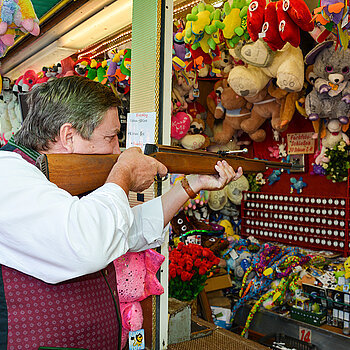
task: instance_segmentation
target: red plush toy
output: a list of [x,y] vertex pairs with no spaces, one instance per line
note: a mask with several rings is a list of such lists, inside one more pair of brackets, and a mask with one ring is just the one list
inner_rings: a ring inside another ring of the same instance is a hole
[[58,78],[75,75],[75,63],[71,56],[60,61],[61,67],[61,71],[57,76]]
[[276,4],[275,2],[271,2],[267,4],[265,11],[265,21],[263,25],[262,30],[263,39],[273,51],[281,50],[285,44],[280,35],[279,30],[279,25],[277,15]]
[[259,36],[257,35],[260,33],[262,26],[264,22],[265,9],[266,5],[266,0],[255,0],[250,3],[250,4],[248,8],[247,15],[247,29],[251,39],[254,41],[258,40]]
[[314,24],[313,22],[311,13],[304,0],[283,0],[283,10],[287,12],[291,18],[297,25],[298,27],[304,31],[312,31],[314,28]]
[[288,42],[295,47],[298,47],[300,44],[300,30],[296,23],[292,20],[288,13],[284,10],[283,6],[284,2],[280,1],[279,0],[276,4],[278,23],[279,33],[281,38],[284,42]]

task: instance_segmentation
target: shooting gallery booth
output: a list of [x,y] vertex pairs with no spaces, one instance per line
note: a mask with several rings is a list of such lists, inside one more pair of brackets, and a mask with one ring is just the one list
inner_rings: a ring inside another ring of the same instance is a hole
[[[349,63],[348,2],[289,0],[270,1],[167,0],[117,0],[74,0],[49,1],[31,0],[36,16],[32,16],[33,29],[17,28],[12,40],[3,40],[1,64],[2,92],[0,123],[0,145],[6,144],[19,129],[26,112],[25,94],[38,84],[70,75],[81,75],[110,87],[123,102],[119,112],[122,133],[119,141],[122,148],[155,144],[177,147],[182,158],[181,166],[172,162],[174,169],[182,169],[188,156],[195,175],[210,156],[243,166],[244,174],[220,191],[202,191],[187,202],[171,221],[168,239],[156,253],[162,256],[143,277],[146,291],[126,302],[130,311],[122,315],[125,334],[131,333],[125,344],[131,349],[183,349],[201,348],[208,349],[347,349],[350,342],[349,173]],[[164,193],[185,176],[174,170],[167,179],[157,180],[146,192],[129,194],[130,206],[138,205]],[[134,341],[139,330],[143,329],[143,342]],[[136,316],[140,306],[143,317]],[[146,284],[153,279],[153,288]]]

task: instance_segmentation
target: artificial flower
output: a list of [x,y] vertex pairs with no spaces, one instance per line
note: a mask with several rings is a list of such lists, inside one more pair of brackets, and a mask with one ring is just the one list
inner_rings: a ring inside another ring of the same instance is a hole
[[219,263],[220,259],[214,255],[213,251],[196,244],[190,244],[186,245],[182,242],[180,242],[177,247],[170,251],[169,256],[169,296],[184,301],[189,301],[195,299],[204,288],[207,278],[215,266]]

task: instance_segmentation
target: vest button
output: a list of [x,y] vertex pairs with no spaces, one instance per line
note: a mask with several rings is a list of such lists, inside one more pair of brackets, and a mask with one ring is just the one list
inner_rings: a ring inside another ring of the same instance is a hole
[[108,273],[108,270],[106,268],[105,270],[105,274],[107,277]]
[[117,294],[116,289],[113,293],[116,298]]

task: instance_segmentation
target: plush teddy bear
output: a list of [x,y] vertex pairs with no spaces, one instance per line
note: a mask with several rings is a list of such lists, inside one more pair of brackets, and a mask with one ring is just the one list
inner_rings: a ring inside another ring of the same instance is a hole
[[242,280],[243,277],[247,269],[250,265],[250,263],[252,258],[252,254],[248,251],[244,251],[235,259],[234,260],[231,256],[226,262],[226,268],[228,273],[233,274],[236,279]]
[[[220,96],[213,116],[217,119],[223,119],[222,123],[222,127],[220,131],[217,130],[214,134],[214,142],[221,144],[226,144],[230,141],[237,131],[241,130],[241,123],[246,119],[250,118],[250,111],[252,104],[247,102],[247,100],[234,92],[232,88],[228,85],[227,80],[224,79],[222,82],[222,88]],[[255,137],[253,135],[252,139]]]
[[280,117],[281,113],[281,104],[274,98],[268,93],[268,87],[266,86],[258,92],[255,96],[246,96],[245,99],[249,102],[253,104],[253,108],[251,109],[251,113],[249,117],[241,122],[241,128],[244,132],[248,133],[252,140],[256,142],[261,142],[265,140],[266,136],[266,131],[260,128],[267,119],[271,119],[271,124],[272,128],[278,131],[282,131],[285,129],[281,125],[281,121]]
[[235,66],[231,71],[228,78],[228,82],[232,89],[240,96],[253,96],[259,93],[267,84],[271,78],[276,78],[276,82],[278,87],[289,92],[293,91],[297,92],[302,90],[304,83],[304,64],[303,55],[301,49],[294,47],[289,43],[285,44],[283,48],[274,52],[261,40],[254,42],[250,42],[237,46],[235,50],[230,50],[230,54],[235,58],[242,59],[248,66]]
[[193,150],[200,149],[204,149],[209,146],[210,142],[210,140],[208,136],[204,134],[205,126],[205,121],[199,118],[194,118],[191,122],[188,132],[185,136],[180,139],[180,144],[181,144],[183,148]]
[[224,189],[226,194],[228,198],[233,204],[237,205],[241,205],[241,202],[243,198],[243,191],[248,191],[249,189],[249,183],[247,178],[243,175],[240,178],[227,184]]
[[313,83],[313,90],[306,96],[305,103],[305,109],[308,117],[312,122],[321,118],[332,118],[336,117],[343,124],[347,124],[349,121],[348,115],[350,111],[350,82],[349,84],[350,74],[349,64],[350,58],[350,49],[336,50],[335,47],[336,43],[332,41],[326,41],[319,44],[306,55],[305,59],[305,63],[309,65],[313,65],[312,73],[310,73],[310,78]]

